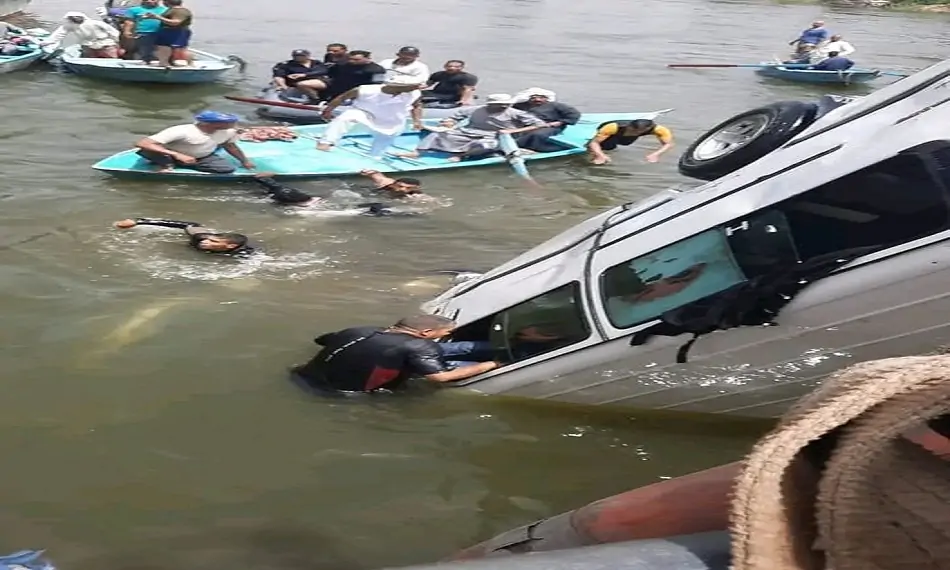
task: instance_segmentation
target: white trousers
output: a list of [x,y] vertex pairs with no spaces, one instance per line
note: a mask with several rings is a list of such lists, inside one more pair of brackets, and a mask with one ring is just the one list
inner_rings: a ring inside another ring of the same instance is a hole
[[401,133],[389,134],[380,133],[375,130],[371,117],[364,111],[360,109],[348,109],[333,119],[329,124],[327,129],[319,142],[336,145],[342,137],[348,133],[356,124],[362,124],[373,130],[373,139],[370,154],[373,158],[381,158],[392,143]]

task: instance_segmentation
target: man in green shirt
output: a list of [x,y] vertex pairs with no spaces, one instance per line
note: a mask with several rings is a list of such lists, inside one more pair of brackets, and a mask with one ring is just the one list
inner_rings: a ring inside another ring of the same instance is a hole
[[155,38],[162,21],[144,16],[148,14],[162,15],[168,8],[159,4],[159,0],[142,0],[141,5],[127,9],[126,14],[127,18],[122,25],[122,43],[125,50],[125,59],[141,59],[144,63],[149,63],[155,59]]

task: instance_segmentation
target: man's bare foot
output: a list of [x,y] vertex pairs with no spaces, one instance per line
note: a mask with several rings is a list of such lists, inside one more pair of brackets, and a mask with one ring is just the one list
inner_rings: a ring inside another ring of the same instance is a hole
[[521,148],[523,149],[519,149],[521,154],[526,155],[530,155],[535,154],[538,152],[537,151]]
[[448,158],[447,157],[447,162],[459,162],[461,161],[463,157],[457,156],[452,156]]
[[255,179],[256,178],[271,178],[275,176],[275,173],[271,172],[258,172],[254,174]]
[[328,151],[332,150],[333,145],[332,145],[328,143],[327,143],[322,142],[318,143],[316,148],[319,150],[324,151]]
[[173,171],[175,169],[175,165],[156,165],[156,171],[161,173]]
[[408,152],[401,152],[391,153],[392,156],[399,158],[418,158],[420,155],[420,153],[416,151],[410,151]]

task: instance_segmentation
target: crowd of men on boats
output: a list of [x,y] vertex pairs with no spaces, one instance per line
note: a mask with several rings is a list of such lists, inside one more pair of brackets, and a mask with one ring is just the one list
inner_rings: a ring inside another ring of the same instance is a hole
[[788,44],[796,49],[791,57],[782,63],[808,65],[808,69],[823,71],[846,71],[852,68],[856,63],[847,57],[856,51],[852,44],[844,40],[843,35],[830,33],[825,26],[825,22],[818,20],[812,22],[810,27],[802,31],[799,37]]

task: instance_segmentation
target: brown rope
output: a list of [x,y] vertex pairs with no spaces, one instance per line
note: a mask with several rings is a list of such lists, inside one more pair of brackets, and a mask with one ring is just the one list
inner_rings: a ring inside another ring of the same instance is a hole
[[902,438],[902,434],[929,419],[950,413],[950,355],[887,359],[859,364],[829,378],[818,390],[798,402],[771,433],[759,443],[747,459],[736,486],[732,517],[734,570],[950,570],[950,463]]

